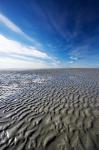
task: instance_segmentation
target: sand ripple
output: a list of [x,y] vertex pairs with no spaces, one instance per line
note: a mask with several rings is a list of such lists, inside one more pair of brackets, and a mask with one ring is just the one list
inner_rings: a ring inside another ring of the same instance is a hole
[[57,69],[53,70],[45,70],[25,71],[21,72],[15,71],[11,72],[9,71],[3,72],[5,71],[0,72],[0,150],[98,150],[99,148],[99,69]]

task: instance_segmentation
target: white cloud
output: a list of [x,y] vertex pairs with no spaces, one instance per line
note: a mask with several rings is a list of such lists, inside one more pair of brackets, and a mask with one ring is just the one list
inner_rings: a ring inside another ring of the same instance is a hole
[[[42,46],[39,42],[34,39],[30,37],[22,31],[22,29],[15,24],[8,18],[4,15],[5,14],[0,13],[0,23],[1,23],[7,27],[14,32],[25,37],[27,39],[32,41],[35,46],[36,47],[31,46],[27,46],[19,42],[12,40],[8,38],[3,35],[0,35],[0,69],[5,68],[25,68],[39,68],[58,67],[62,64],[60,62],[57,58],[50,56],[48,56],[48,54],[40,50],[39,50]],[[37,47],[39,48],[36,48]]]
[[59,67],[57,63],[53,64],[53,61],[49,63],[45,62],[47,61],[42,60],[38,60],[38,58],[36,61],[36,59],[32,61],[33,60],[27,60],[29,61],[24,60],[20,60],[15,58],[5,57],[0,57],[0,67],[1,71],[3,69],[33,69],[48,68],[54,68]]
[[74,59],[72,58],[77,59],[79,59],[77,58],[81,56],[81,50],[79,49],[74,49],[76,50],[71,50],[69,53],[71,59]]
[[74,61],[70,61],[67,63],[72,64],[74,63]]
[[79,59],[76,57],[70,56],[70,59],[75,61]]
[[37,60],[33,61],[30,61],[20,60],[12,58],[2,58],[4,57],[0,58],[0,69],[32,69],[45,68],[49,68],[49,65],[42,61],[35,61]]
[[59,67],[60,65],[60,61],[56,58],[50,56],[46,53],[35,48],[36,47],[27,46],[19,42],[9,39],[6,37],[2,35],[0,35],[0,69],[8,69],[12,68],[19,69],[28,69],[45,68],[52,68]]
[[78,49],[74,49],[76,50],[71,50],[68,55],[69,55],[69,59],[70,59],[68,63],[71,64],[73,64],[79,60],[81,56],[81,51]]
[[45,53],[36,49],[35,48],[30,46],[26,46],[22,44],[19,42],[12,40],[9,39],[2,35],[0,35],[0,53],[2,53],[8,55],[13,55],[11,56],[15,55],[13,56],[17,55],[24,56],[30,57],[28,56],[33,57],[37,57],[40,58],[47,59],[50,57],[46,54],[48,53]]
[[17,33],[22,34],[23,34],[23,31],[17,26],[6,17],[2,14],[0,14],[0,22],[7,26],[7,27]]
[[86,44],[86,45],[75,47],[77,48],[73,49],[70,50],[68,55],[72,58],[77,58],[78,59],[83,57],[84,56],[88,55],[90,51],[89,45]]
[[23,36],[29,40],[34,40],[26,34],[16,25],[14,23],[1,13],[0,14],[0,23],[2,23],[3,24],[11,30],[14,31],[14,32],[19,34]]

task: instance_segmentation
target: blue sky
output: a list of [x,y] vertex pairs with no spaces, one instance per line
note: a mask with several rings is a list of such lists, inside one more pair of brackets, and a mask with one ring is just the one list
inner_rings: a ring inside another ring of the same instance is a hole
[[99,69],[99,1],[97,0],[55,0],[0,0],[0,69],[6,69],[10,68],[25,69],[44,68],[48,68],[67,67],[65,68],[74,67],[98,67]]

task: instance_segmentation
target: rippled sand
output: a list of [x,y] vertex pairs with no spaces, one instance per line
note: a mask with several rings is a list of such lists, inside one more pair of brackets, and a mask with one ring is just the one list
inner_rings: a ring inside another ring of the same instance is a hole
[[99,148],[99,69],[58,69],[54,70],[39,70],[31,71],[15,72],[5,71],[0,72],[0,150],[98,150]]

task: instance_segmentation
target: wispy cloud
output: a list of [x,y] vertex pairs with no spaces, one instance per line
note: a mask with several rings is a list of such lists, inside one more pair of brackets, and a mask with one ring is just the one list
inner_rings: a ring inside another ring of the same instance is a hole
[[74,61],[78,60],[78,57],[70,56],[70,59]]
[[72,49],[70,50],[68,55],[69,55],[70,62],[74,63],[77,62],[78,62],[83,59],[87,56],[89,55],[89,46],[87,45],[83,45],[85,46],[80,46],[74,49]]
[[50,67],[49,64],[48,64],[43,61],[36,61],[38,60],[32,61],[18,60],[18,59],[7,57],[6,59],[5,57],[3,58],[4,57],[0,58],[0,69],[32,69],[45,68],[49,68]]
[[38,57],[39,58],[48,59],[49,57],[47,54],[47,53],[41,51],[36,49],[35,47],[28,46],[24,45],[19,42],[12,40],[9,39],[2,35],[0,35],[0,53],[2,53],[8,55],[22,55],[20,56],[24,55],[22,56]]
[[11,21],[11,20],[1,13],[0,14],[0,23],[4,24],[4,25],[14,32],[19,34],[23,36],[27,39],[29,40],[33,40],[33,39],[22,31],[23,30]]
[[70,67],[96,67],[94,66],[98,67],[98,65],[96,65],[98,61],[99,57],[98,53],[94,53],[92,50],[91,52],[92,48],[91,46],[87,44],[87,45],[75,47],[75,49],[71,48],[71,49],[68,54],[68,62],[67,62]]
[[81,56],[81,50],[77,48],[78,49],[72,50],[69,52],[70,58],[71,59],[76,59],[74,60],[79,59],[77,58]]
[[67,63],[72,64],[74,63],[74,61],[70,61]]
[[35,48],[36,47],[27,46],[19,42],[9,39],[3,35],[0,35],[0,69],[5,68],[19,68],[19,69],[23,68],[27,69],[34,68],[42,68],[57,67],[61,64],[60,63],[58,59],[50,56],[46,53],[42,51]]
[[80,52],[77,48],[76,50],[71,50],[69,53],[69,59],[68,63],[70,64],[74,64],[75,62],[79,60],[80,56]]

